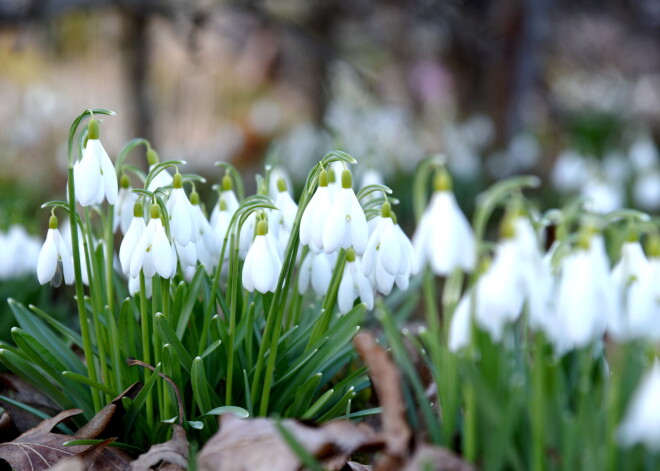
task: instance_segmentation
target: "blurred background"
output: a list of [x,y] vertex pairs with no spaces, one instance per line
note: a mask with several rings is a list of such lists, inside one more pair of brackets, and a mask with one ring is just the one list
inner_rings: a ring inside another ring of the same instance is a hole
[[[163,159],[186,159],[189,165],[186,171],[199,172],[215,183],[222,176],[212,163],[228,160],[248,175],[259,170],[265,156],[286,168],[294,181],[301,181],[313,163],[334,147],[345,150],[360,160],[359,172],[375,167],[399,194],[406,209],[411,174],[419,160],[430,153],[445,152],[463,206],[469,213],[474,195],[494,181],[515,174],[537,174],[544,179],[544,208],[580,194],[596,212],[631,206],[654,213],[660,209],[660,52],[660,0],[411,0],[407,1],[299,0],[0,0],[0,230],[8,241],[11,224],[20,223],[43,238],[48,214],[39,204],[65,196],[66,139],[70,123],[84,108],[103,107],[115,110],[118,116],[104,119],[101,137],[112,159],[131,137],[147,137]],[[146,168],[146,162],[134,154],[130,162]]]

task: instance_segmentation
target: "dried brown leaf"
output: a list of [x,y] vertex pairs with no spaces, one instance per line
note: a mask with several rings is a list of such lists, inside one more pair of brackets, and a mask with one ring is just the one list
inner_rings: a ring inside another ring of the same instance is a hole
[[353,461],[349,461],[347,464],[348,469],[352,471],[372,471],[372,466],[359,463]]
[[72,409],[61,412],[57,416],[43,421],[38,425],[10,442],[0,444],[0,458],[8,462],[14,469],[19,471],[28,470],[35,471],[49,468],[63,458],[70,457],[85,450],[87,446],[64,446],[63,443],[71,440],[72,436],[54,433],[50,432],[56,425],[68,418],[81,413],[81,409]]
[[189,445],[186,436],[185,430],[180,426],[175,424],[173,427],[173,434],[171,439],[166,442],[152,446],[147,453],[140,455],[137,460],[132,462],[130,468],[133,471],[150,471],[153,467],[161,462],[163,463],[158,469],[162,470],[166,464],[171,465],[166,467],[169,471],[182,470],[187,469],[188,461],[188,453]]
[[[39,390],[16,375],[8,374],[0,374],[0,395],[6,396],[39,410],[50,416],[55,415],[60,410],[54,402],[49,397]],[[42,419],[27,411],[5,401],[0,400],[0,402],[11,418],[14,425],[20,434],[34,428],[40,423]]]
[[86,424],[75,433],[75,437],[79,439],[94,439],[105,433],[105,435],[117,435],[121,430],[121,418],[125,412],[122,401],[125,396],[133,400],[142,388],[142,383],[136,382],[115,398],[100,411]]
[[402,393],[400,372],[383,348],[379,346],[371,335],[367,333],[360,333],[354,337],[354,344],[357,351],[369,368],[369,374],[383,409],[382,416],[383,429],[382,433],[385,443],[385,449],[375,466],[377,471],[400,470],[407,455],[412,434],[407,422],[404,398]]
[[[294,471],[300,469],[301,463],[298,457],[290,448],[277,429],[275,420],[266,418],[248,419],[240,419],[230,415],[226,415],[221,418],[221,429],[205,444],[198,457],[199,469],[203,471]],[[347,421],[335,421],[318,428],[307,426],[292,420],[284,420],[280,422],[309,453],[324,463],[328,468],[339,469],[345,465],[351,453],[362,447],[371,446],[378,443],[372,431],[355,425]]]
[[422,444],[417,449],[407,464],[402,471],[475,471],[476,468],[464,461],[452,452],[445,448],[426,444]]

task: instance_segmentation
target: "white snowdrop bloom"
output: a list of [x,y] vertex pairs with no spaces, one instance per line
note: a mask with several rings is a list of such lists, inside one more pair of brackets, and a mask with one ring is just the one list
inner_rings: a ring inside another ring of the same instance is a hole
[[349,170],[343,170],[341,178],[342,188],[338,191],[323,229],[323,249],[327,254],[342,248],[347,249],[352,246],[358,256],[364,253],[368,240],[368,228],[365,214],[356,197],[352,187],[352,177]]
[[196,245],[193,241],[185,246],[183,246],[176,242],[174,242],[175,251],[177,255],[182,268],[191,267],[195,267],[197,262],[197,252]]
[[300,272],[298,280],[298,289],[300,294],[305,293],[311,285],[315,293],[321,296],[326,294],[331,280],[333,268],[336,266],[337,253],[329,254],[322,252],[316,253],[310,250],[303,260],[300,268]]
[[277,287],[278,279],[281,271],[282,263],[277,250],[271,237],[268,236],[268,224],[264,219],[257,224],[257,234],[251,247],[248,252],[243,266],[242,277],[242,283],[244,288],[250,292],[257,291],[261,293],[274,292]]
[[649,257],[644,275],[630,285],[626,302],[626,311],[628,315],[628,330],[631,338],[649,339],[655,341],[660,340],[660,303],[660,283],[656,280],[660,279],[660,243],[654,235],[649,239],[648,250]]
[[[230,221],[240,204],[233,190],[233,184],[231,178],[228,174],[225,174],[222,180],[219,195],[218,201],[211,214],[210,221],[211,226],[215,228],[219,223],[217,219],[221,216],[220,212],[227,212]],[[224,238],[224,234],[222,234],[222,238]]]
[[198,260],[205,265],[207,272],[211,270],[217,265],[220,254],[221,247],[216,235],[206,217],[203,213],[199,203],[199,195],[195,192],[191,193],[192,213],[194,221],[193,226],[197,229],[195,246]]
[[113,164],[99,139],[99,126],[97,120],[91,119],[88,126],[88,138],[81,160],[74,164],[74,176],[76,197],[82,206],[88,206],[94,204],[100,204],[105,197],[110,204],[114,204],[117,198],[118,190],[117,178]]
[[648,276],[649,264],[642,247],[638,241],[627,241],[622,245],[621,252],[621,259],[612,270],[611,276],[617,302],[616,308],[609,311],[611,317],[607,319],[607,331],[615,340],[626,340],[630,334],[629,313],[628,309],[632,286]]
[[637,444],[642,444],[650,450],[656,452],[660,450],[660,407],[658,407],[658,397],[660,397],[660,362],[656,359],[652,367],[644,376],[637,387],[628,406],[622,422],[617,429],[617,438],[619,443],[624,446],[631,446]]
[[151,218],[147,226],[143,232],[134,250],[130,266],[130,277],[134,278],[138,276],[142,269],[146,278],[150,278],[157,274],[164,278],[170,278],[176,273],[176,257],[166,233],[161,220],[160,208],[157,204],[153,204],[151,208]]
[[375,287],[382,293],[386,295],[390,293],[395,282],[402,289],[407,289],[409,278],[413,270],[413,265],[415,264],[414,251],[410,242],[407,237],[394,221],[390,205],[387,201],[382,207],[381,216],[374,218],[377,222],[375,228],[371,234],[361,262],[362,271],[373,280]]
[[137,194],[130,189],[128,178],[124,175],[121,179],[121,183],[115,206],[114,205],[113,228],[114,233],[119,227],[122,233],[125,235],[133,219],[133,214],[134,206],[138,199]]
[[448,338],[448,347],[451,352],[456,352],[465,347],[469,346],[471,334],[471,303],[472,289],[463,295],[454,312],[451,320]]
[[590,211],[602,214],[605,214],[616,210],[622,208],[624,197],[621,186],[613,182],[607,181],[602,178],[592,177],[582,186],[581,195],[586,199],[585,208]]
[[384,184],[383,178],[380,172],[374,169],[367,169],[363,174],[361,179],[360,190],[370,185],[380,185]]
[[191,242],[195,242],[198,230],[196,220],[193,216],[193,208],[183,188],[183,183],[181,175],[177,172],[174,177],[173,182],[173,188],[169,198],[166,204],[169,220],[171,234],[173,241],[183,246]]
[[[270,170],[269,175],[269,180],[268,185],[270,198],[274,201],[276,200],[277,196],[281,191],[281,186],[282,184],[286,190],[292,188],[292,183],[290,178],[287,172],[283,168],[279,167],[275,167]],[[281,185],[280,181],[281,179],[283,182]]]
[[[130,295],[134,296],[140,292],[140,281],[139,276],[134,278],[129,277],[128,286]],[[145,278],[145,284],[146,298],[149,299],[152,297],[153,285],[153,278]]]
[[[89,286],[89,277],[87,269],[87,252],[85,249],[85,244],[86,240],[78,225],[78,247],[81,263],[81,279],[84,285]],[[73,251],[70,221],[71,220],[67,219],[61,224],[61,235],[71,256],[73,257]],[[97,241],[94,241],[94,246],[96,246]]]
[[633,184],[633,199],[636,205],[640,208],[647,211],[654,211],[660,209],[660,171],[656,170],[652,170],[639,175],[638,175]]
[[653,141],[650,136],[646,135],[640,137],[635,140],[629,150],[629,158],[637,172],[645,172],[649,170],[660,163],[660,155]]
[[579,190],[589,176],[589,160],[573,149],[568,149],[561,152],[555,161],[551,176],[551,180],[555,188],[559,191],[564,193]]
[[6,233],[0,231],[0,280],[20,277],[35,272],[40,251],[43,244],[38,238],[29,235],[23,226],[14,223]]
[[278,185],[278,191],[274,199],[275,205],[281,213],[281,222],[286,230],[290,233],[292,229],[298,210],[298,206],[293,199],[287,189],[288,188],[285,180],[279,179],[277,183]]
[[328,171],[322,170],[319,175],[319,182],[318,187],[305,209],[303,213],[300,225],[300,243],[303,245],[309,245],[310,249],[316,252],[323,250],[323,234],[327,218],[332,206],[329,187],[328,186]]
[[328,186],[331,198],[335,199],[334,198],[339,192],[342,187],[342,183],[341,179],[343,174],[344,166],[343,162],[334,161],[329,164],[328,169]]
[[245,259],[250,248],[253,242],[255,236],[256,220],[256,212],[251,212],[247,217],[243,225],[240,230],[239,241],[239,256],[241,259]]
[[372,287],[369,281],[360,268],[360,264],[352,247],[347,252],[347,258],[337,295],[337,303],[340,311],[343,315],[350,311],[353,307],[354,300],[359,297],[362,302],[365,303],[369,310],[373,309],[374,299],[374,295]]
[[443,171],[436,175],[434,187],[435,191],[428,206],[423,215],[413,239],[414,251],[416,255],[416,268],[420,269],[428,264],[436,275],[447,276],[458,267],[469,273],[474,269],[476,254],[475,241],[472,229],[465,216],[460,209],[451,190],[451,180],[448,174]]
[[227,234],[231,223],[232,215],[228,209],[223,197],[220,197],[219,201],[213,211],[210,222],[212,228],[215,233],[217,239],[221,246]]
[[562,261],[560,277],[558,282],[555,302],[557,329],[555,341],[557,349],[561,351],[584,347],[601,336],[604,332],[607,320],[612,315],[608,312],[615,307],[614,291],[609,272],[609,266],[602,236],[596,235],[589,237],[583,235],[579,247]]
[[52,280],[57,287],[60,283],[62,273],[66,284],[72,284],[74,281],[74,272],[72,256],[58,229],[58,222],[56,216],[52,215],[49,221],[49,229],[47,233],[46,239],[39,253],[37,261],[37,276],[39,281],[42,285]]
[[143,215],[144,211],[142,203],[137,202],[133,208],[133,217],[120,246],[119,255],[119,259],[123,273],[128,276],[130,272],[131,262],[136,247],[146,227]]

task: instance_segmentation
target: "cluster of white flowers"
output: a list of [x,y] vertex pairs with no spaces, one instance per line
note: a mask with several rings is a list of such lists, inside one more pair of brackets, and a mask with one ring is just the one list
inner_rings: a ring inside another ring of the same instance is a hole
[[38,256],[42,242],[37,238],[30,235],[22,225],[14,224],[6,231],[0,231],[0,280],[15,279],[29,274],[34,273]]

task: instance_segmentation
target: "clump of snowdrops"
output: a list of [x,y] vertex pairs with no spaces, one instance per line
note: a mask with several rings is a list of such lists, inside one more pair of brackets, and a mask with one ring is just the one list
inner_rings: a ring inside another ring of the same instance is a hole
[[[462,213],[452,191],[452,180],[442,161],[430,157],[419,166],[413,188],[418,225],[411,243],[396,221],[396,201],[387,187],[374,183],[355,193],[351,167],[356,160],[341,151],[331,152],[311,169],[297,203],[285,178],[270,168],[257,181],[257,195],[245,196],[240,173],[223,162],[217,202],[205,207],[195,188],[204,182],[198,175],[180,174],[184,161],[161,162],[147,140],[135,139],[124,147],[113,164],[101,144],[98,117],[108,110],[88,110],[74,121],[69,137],[69,178],[66,200],[46,203],[52,214],[36,272],[41,283],[75,283],[80,333],[70,329],[36,307],[10,303],[20,327],[12,331],[16,346],[3,345],[0,358],[9,368],[50,395],[62,408],[81,407],[84,421],[135,381],[145,384],[137,397],[126,401],[125,441],[159,440],[164,430],[156,425],[178,420],[203,440],[217,428],[215,414],[288,416],[322,421],[379,412],[361,409],[355,395],[369,385],[366,369],[357,364],[350,341],[372,310],[384,329],[383,339],[403,372],[408,418],[428,440],[454,449],[486,469],[654,469],[660,438],[660,417],[653,398],[660,394],[660,368],[653,360],[660,333],[657,274],[660,263],[660,238],[657,221],[630,209],[602,216],[586,212],[581,202],[542,213],[523,195],[540,182],[535,177],[517,177],[498,183],[479,197],[472,225]],[[422,296],[426,324],[413,332],[405,326]],[[150,166],[147,175],[126,162],[129,156],[145,156]],[[502,213],[496,243],[485,241],[493,216]],[[411,347],[433,375],[431,383],[419,375]],[[60,219],[71,220],[68,236],[60,234]],[[73,344],[84,353],[84,362],[70,349]]]

